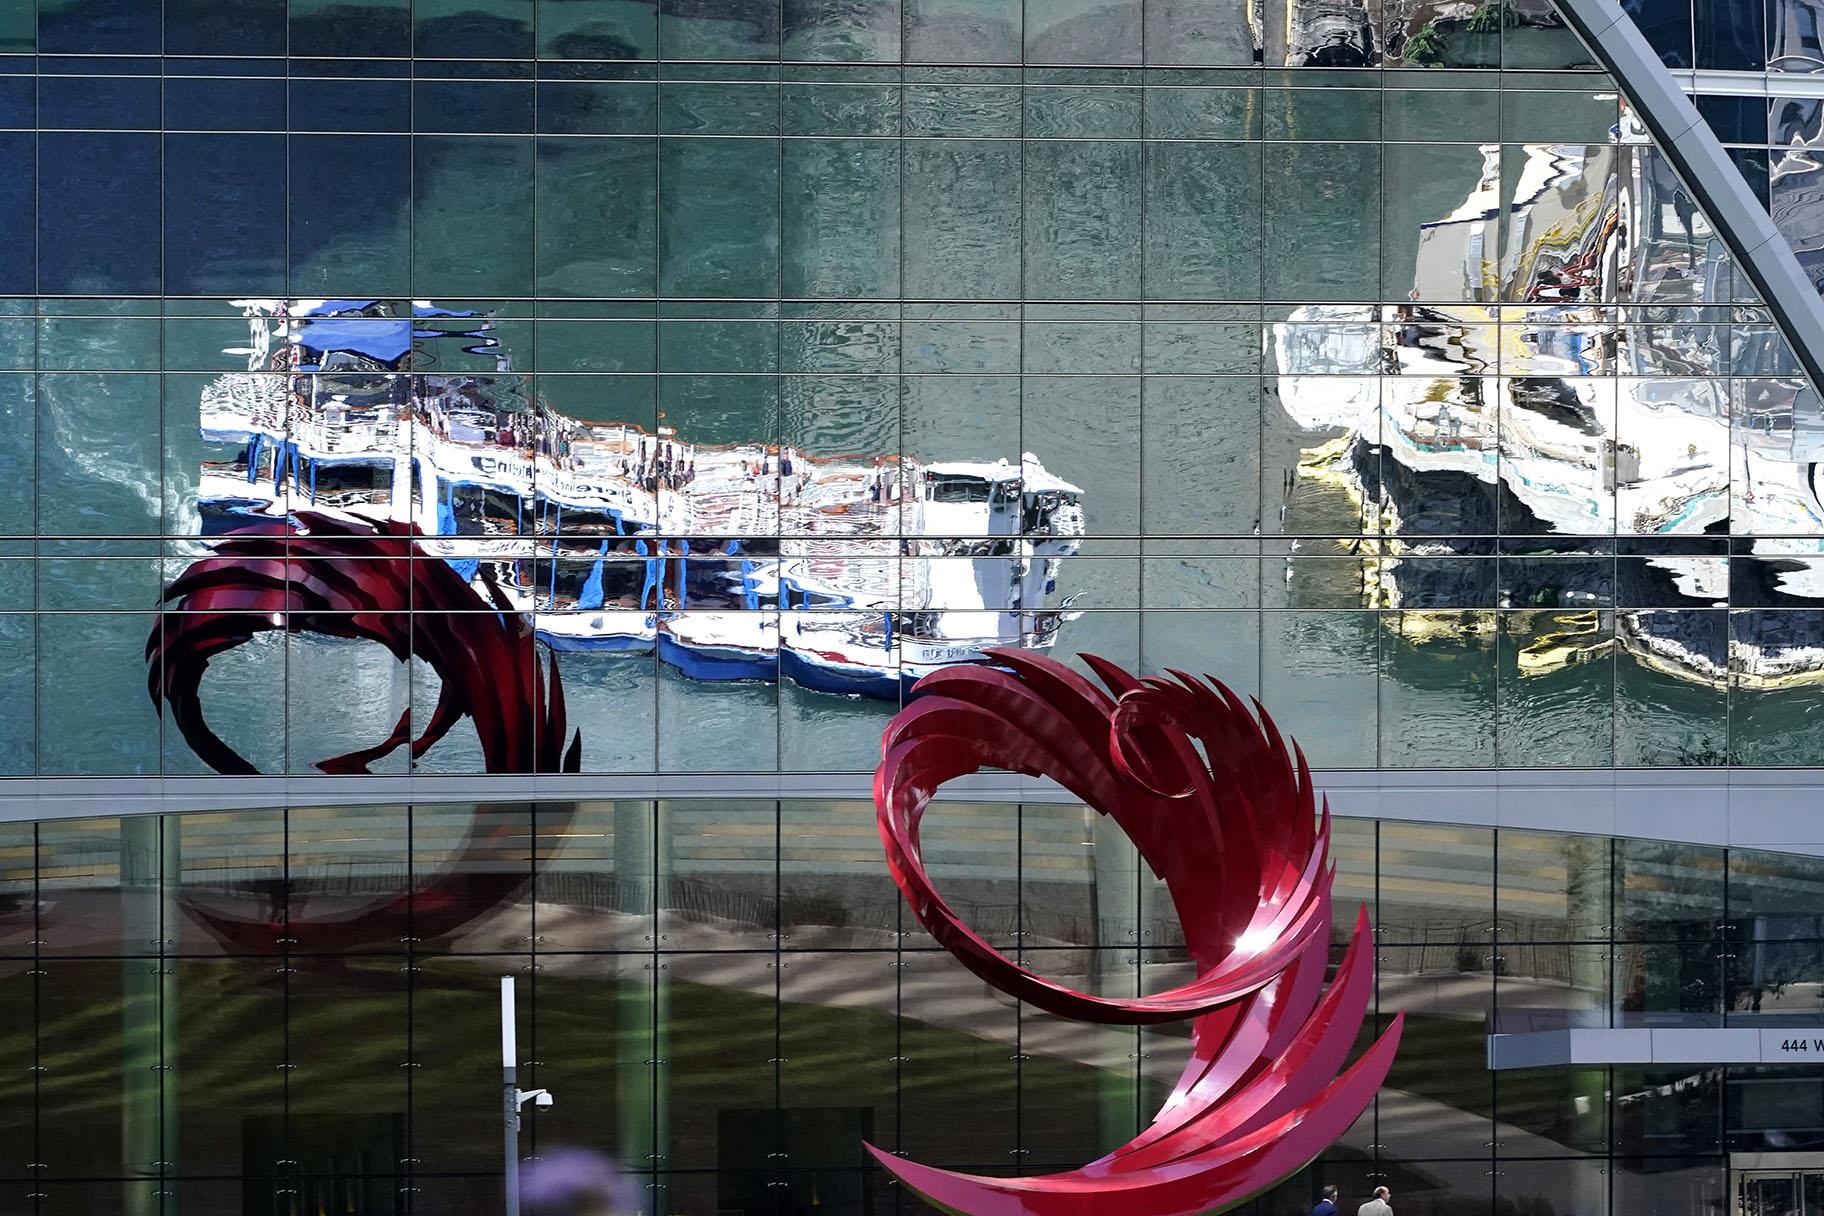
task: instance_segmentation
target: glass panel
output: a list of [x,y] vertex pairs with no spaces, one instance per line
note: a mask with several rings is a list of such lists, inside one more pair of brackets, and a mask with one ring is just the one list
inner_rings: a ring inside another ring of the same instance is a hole
[[780,857],[779,892],[781,944],[788,949],[890,948],[897,944],[902,900],[883,862],[874,806],[869,802],[787,800],[779,805]]
[[1494,840],[1489,830],[1385,822],[1380,833],[1378,930],[1381,942],[1419,947],[1426,953],[1410,962],[1414,968],[1484,971],[1493,938]]
[[[1020,1100],[1024,1111],[1046,1110],[1057,1117],[1023,1118],[1021,1129],[1022,1162],[1037,1170],[1071,1169],[1076,1162],[1092,1160],[1129,1142],[1152,1112],[1139,1110],[1140,1032],[1134,1027],[1089,1025],[1022,1007],[1019,1018],[1021,1056],[1019,1067]],[[1023,963],[1082,991],[1110,997],[1134,997],[1140,981],[1137,950],[1114,947],[1079,951],[1022,950]]]
[[35,1126],[36,1122],[34,1068],[37,1043],[35,1012],[38,982],[31,959],[0,958],[0,1163],[0,1172],[21,1176],[35,1156]]
[[282,1145],[271,1134],[284,1123],[286,984],[284,973],[267,961],[230,959],[208,960],[194,959],[169,962],[163,982],[162,1029],[167,1070],[164,1076],[164,1158],[169,1172],[193,1176],[272,1175],[278,1171]]
[[414,1065],[411,1088],[412,1152],[419,1170],[430,1174],[466,1169],[492,1173],[500,1168],[502,1148],[499,1109],[474,1099],[499,1083],[501,1057],[498,1038],[500,1011],[500,976],[518,971],[520,960],[510,956],[477,956],[465,958],[425,958],[415,963],[411,976],[411,1048]]
[[1727,652],[1727,615],[1719,611],[1659,611],[1616,614],[1615,712],[1616,763],[1623,765],[1661,766],[1718,765],[1728,761]]
[[655,211],[655,152],[650,140],[587,138],[583,139],[540,138],[537,145],[538,194],[536,224],[537,287],[541,296],[647,296],[654,291]]
[[1018,1051],[1019,1008],[1014,1000],[978,981],[945,952],[910,952],[902,957],[899,1010],[901,1073],[899,1148],[918,1161],[944,1168],[1005,1169],[1018,1145],[1019,1076]]
[[1264,292],[1267,299],[1296,301],[1369,300],[1379,295],[1381,223],[1377,212],[1359,206],[1359,199],[1379,193],[1381,167],[1378,148],[1370,144],[1308,142],[1279,145],[1265,166]]
[[779,960],[779,1140],[793,1170],[830,1171],[860,1167],[865,1156],[861,1143],[893,1143],[897,1138],[897,1037],[896,1006],[898,970],[890,953],[794,953]]
[[628,1166],[645,1163],[654,1150],[656,1099],[653,1082],[659,1004],[651,955],[573,955],[540,953],[541,969],[529,992],[520,988],[521,1018],[522,1054],[538,1053],[536,1067],[521,1076],[521,1088],[546,1087],[561,1098],[549,1110],[527,1109],[529,1128],[521,1134],[548,1156],[573,1147],[594,1150]]
[[1407,1019],[1400,1052],[1379,1097],[1380,1138],[1386,1152],[1403,1158],[1421,1152],[1485,1158],[1494,1139],[1494,1075],[1486,1069],[1486,1024],[1494,997],[1494,978],[1487,972],[1486,947],[1460,957],[1416,947],[1382,947],[1379,952],[1380,1008],[1405,1010]]
[[1802,941],[1757,942],[1736,944],[1726,962],[1726,1023],[1732,1027],[1814,1027],[1824,1023],[1824,943]]
[[[1609,1210],[1609,1170],[1603,1160],[1591,1158],[1582,1160],[1524,1161],[1503,1160],[1496,1177],[1496,1204],[1510,1203],[1541,1216],[1604,1216]],[[1502,1151],[1513,1152],[1511,1138]]]
[[1008,142],[942,139],[911,141],[903,147],[904,233],[904,290],[910,297],[952,300],[974,300],[1018,297],[1021,283],[1019,146]]
[[1813,757],[1824,755],[1824,718],[1818,714],[1816,699],[1805,693],[1819,659],[1803,639],[1815,637],[1824,624],[1824,613],[1811,609],[1734,611],[1730,613],[1730,710],[1731,758],[1736,764],[1781,766],[1813,763]]
[[411,940],[421,950],[433,952],[486,953],[523,950],[531,943],[533,842],[531,806],[505,803],[413,807],[411,819]]
[[534,876],[536,944],[541,952],[653,949],[658,819],[652,802],[628,799],[611,802],[581,802],[558,814],[542,803],[534,819],[538,857]]
[[657,1074],[670,1111],[668,1165],[688,1169],[739,1168],[765,1162],[767,1152],[777,1151],[778,970],[774,953],[726,952],[718,954],[674,954],[659,958],[661,983],[668,983],[668,1006],[661,1014],[660,1030],[667,1046]]
[[159,888],[162,858],[160,826],[156,816],[125,819],[80,819],[48,821],[38,826],[39,939],[42,954],[101,956],[158,954],[163,937]]
[[777,146],[763,140],[701,138],[662,141],[660,155],[661,206],[659,283],[662,294],[715,297],[772,295],[777,289],[779,242],[779,158]]
[[[1724,1104],[1725,1134],[1732,1151],[1812,1151],[1824,1144],[1824,1087],[1818,1086],[1815,1072],[1785,1066],[1729,1069]],[[1791,1173],[1782,1175],[1788,1180],[1797,1181]]]
[[1262,654],[1263,697],[1280,728],[1297,740],[1314,767],[1370,767],[1375,763],[1378,728],[1377,680],[1379,619],[1375,613],[1290,611],[1266,614]]
[[1494,762],[1496,711],[1496,613],[1468,611],[1399,611],[1380,613],[1380,764],[1388,768],[1489,767]]
[[1499,613],[1497,754],[1500,764],[1513,766],[1605,766],[1612,762],[1614,733],[1613,612],[1516,611]]
[[1724,899],[1725,881],[1723,849],[1639,840],[1617,840],[1614,855],[1616,931],[1617,939],[1648,941],[1708,941],[1716,938],[1720,921],[1725,920]]
[[155,1173],[160,1150],[160,1066],[163,1060],[159,1021],[161,966],[155,958],[87,961],[59,960],[45,967],[38,984],[38,1079],[40,1155],[45,1177],[61,1179],[128,1176],[141,1178]]
[[783,165],[784,219],[784,293],[789,297],[847,299],[889,297],[899,294],[900,211],[899,206],[900,159],[896,147],[883,141],[825,140],[788,142]]
[[1820,884],[1824,884],[1824,859],[1781,853],[1735,848],[1728,851],[1728,930],[1732,938],[1751,941],[1824,940],[1824,923],[1820,919],[1821,899]]
[[1618,949],[1614,973],[1615,1025],[1619,1027],[1713,1027],[1722,1025],[1724,1002],[1722,965],[1717,944],[1705,942],[1670,942],[1649,944],[1625,944]]
[[779,822],[776,803],[758,800],[689,800],[658,803],[658,931],[661,950],[726,949],[772,949],[777,941],[779,911],[777,894]]
[[905,32],[905,54],[908,61],[948,63],[1017,63],[1021,56],[1022,0],[902,0]]
[[1509,830],[1498,833],[1496,862],[1498,931],[1504,941],[1527,942],[1605,941],[1610,933],[1612,919],[1610,904],[1610,842],[1607,838]]
[[[281,952],[293,938],[314,936],[303,929],[291,929],[292,914],[306,925],[324,910],[311,898],[318,893],[308,877],[294,890],[287,881],[287,817],[278,811],[179,814],[164,817],[162,841],[166,867],[164,924],[160,934],[167,952],[212,955],[273,955]],[[135,819],[122,822],[123,835],[145,831]]]
[[408,808],[399,805],[353,808],[294,808],[285,815],[286,934],[294,951],[304,953],[397,952],[409,933]]
[[[1154,885],[1150,875],[1142,879],[1134,846],[1111,820],[1088,807],[1067,804],[1025,803],[1020,807],[1020,943],[1029,950],[1047,950],[1075,946],[1088,950],[1132,948],[1136,942],[1136,920],[1140,913],[1140,884]],[[1169,899],[1163,892],[1148,900],[1149,912],[1159,923],[1147,927],[1148,940],[1161,944],[1180,939]]]
[[[363,958],[296,958],[287,976],[286,1117],[282,1128],[265,1129],[262,1134],[277,1141],[301,1178],[325,1196],[360,1189],[337,1181],[356,1178],[364,1187],[391,1189],[408,1153],[406,1145],[411,1028],[410,971],[404,956]],[[499,1007],[496,987],[488,1012],[497,1020]],[[470,1033],[491,1042],[494,1036],[471,1028]]]
[[[1719,1152],[1721,1131],[1722,1069],[1686,1068],[1647,1069],[1615,1068],[1611,1087],[1612,1115],[1616,1152],[1633,1157],[1671,1158],[1652,1168],[1672,1170],[1682,1167],[1677,1156]],[[1618,1201],[1625,1187],[1637,1188],[1641,1181],[1626,1165],[1619,1171],[1616,1184]]]
[[1033,142],[1025,145],[1024,282],[1026,294],[1037,299],[1132,299],[1139,295],[1141,267],[1141,157],[1137,142]]

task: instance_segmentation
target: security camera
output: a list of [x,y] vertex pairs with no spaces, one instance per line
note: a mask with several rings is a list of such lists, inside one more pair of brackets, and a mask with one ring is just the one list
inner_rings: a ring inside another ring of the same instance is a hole
[[517,1095],[517,1104],[522,1107],[528,1101],[533,1102],[538,1109],[550,1109],[554,1104],[554,1097],[549,1090],[543,1088],[530,1091],[519,1091]]

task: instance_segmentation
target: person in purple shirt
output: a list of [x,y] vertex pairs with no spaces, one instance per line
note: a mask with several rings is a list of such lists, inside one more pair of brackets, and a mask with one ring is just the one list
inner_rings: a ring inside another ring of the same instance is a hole
[[1338,1209],[1336,1203],[1338,1188],[1333,1185],[1323,1187],[1322,1197],[1312,1210],[1311,1216],[1337,1216]]

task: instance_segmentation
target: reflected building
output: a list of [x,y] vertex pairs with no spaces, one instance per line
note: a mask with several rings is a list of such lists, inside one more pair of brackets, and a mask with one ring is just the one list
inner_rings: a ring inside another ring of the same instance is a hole
[[[1390,1185],[1402,1216],[1812,1216],[1824,1202],[1824,1094],[1816,1056],[1779,1046],[1824,1035],[1824,845],[1811,795],[1824,754],[1824,406],[1730,211],[1719,209],[1549,0],[222,0],[0,4],[0,1210],[2,1214],[461,1216],[499,1211],[498,977],[519,976],[521,1077],[558,1095],[524,1127],[528,1155],[580,1147],[618,1162],[646,1215],[916,1212],[864,1155],[864,1140],[943,1168],[1029,1173],[1075,1168],[1131,1138],[1184,1066],[1185,1031],[1064,1023],[986,990],[915,926],[887,872],[868,795],[883,728],[923,676],[1009,648],[1212,674],[1263,703],[1305,752],[1336,812],[1339,919],[1365,904],[1376,928],[1377,1020],[1407,1011],[1405,1048],[1374,1108],[1320,1160],[1243,1209],[1278,1216]],[[1158,883],[1109,824],[1043,781],[997,773],[945,788],[923,842],[943,895],[990,944],[1085,992],[1160,992],[1193,969]],[[1809,279],[1824,284],[1818,4],[1629,0],[1630,18]]]

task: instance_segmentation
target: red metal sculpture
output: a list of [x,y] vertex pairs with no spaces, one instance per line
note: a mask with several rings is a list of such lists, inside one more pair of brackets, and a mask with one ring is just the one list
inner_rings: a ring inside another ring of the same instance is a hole
[[446,562],[423,553],[412,540],[418,530],[410,524],[364,521],[301,510],[289,522],[271,521],[228,534],[209,557],[195,562],[167,587],[162,598],[173,605],[147,641],[149,692],[162,713],[167,704],[174,722],[199,758],[224,774],[253,774],[259,770],[217,736],[203,717],[199,692],[210,660],[268,630],[379,641],[402,663],[416,657],[431,665],[443,684],[424,732],[412,740],[409,707],[384,742],[315,763],[326,773],[369,773],[369,765],[410,741],[410,755],[418,758],[465,716],[473,719],[488,773],[579,771],[580,734],[565,744],[567,721],[556,657],[551,657],[548,680],[537,658],[531,629],[490,581],[492,605]]
[[[1151,1126],[1123,1147],[1075,1171],[1020,1179],[969,1175],[915,1164],[868,1146],[884,1167],[938,1208],[976,1216],[1185,1216],[1229,1207],[1298,1171],[1343,1133],[1368,1106],[1386,1075],[1399,1041],[1403,1014],[1339,1077],[1372,997],[1372,949],[1363,908],[1334,980],[1324,988],[1331,925],[1328,809],[1319,814],[1304,755],[1284,741],[1269,716],[1213,679],[1137,677],[1106,660],[1084,656],[1108,690],[1052,660],[1019,650],[990,651],[998,667],[958,667],[931,674],[886,731],[874,788],[878,820],[893,876],[922,925],[974,973],[993,986],[1055,1014],[1107,1024],[1150,1024],[1191,1017],[1192,1058]],[[1101,998],[1057,984],[1008,959],[963,923],[934,887],[920,857],[919,822],[936,789],[948,780],[991,767],[1052,779],[1121,826],[1173,899],[1196,978],[1169,993],[1128,999]]]
[[[314,633],[379,642],[403,663],[417,656],[442,679],[438,699],[420,735],[412,737],[411,709],[403,712],[388,737],[371,747],[316,762],[325,773],[365,774],[371,764],[408,743],[411,757],[419,757],[466,716],[473,720],[488,773],[580,771],[581,732],[570,732],[556,656],[542,667],[530,625],[483,574],[494,603],[486,601],[448,563],[418,549],[413,526],[303,511],[228,534],[211,555],[192,564],[164,590],[170,606],[147,641],[149,693],[201,759],[224,774],[252,774],[259,770],[212,731],[203,713],[199,689],[210,661],[262,632]],[[522,890],[532,873],[501,868],[501,851],[526,830],[523,807],[497,806],[478,809],[454,860],[413,890],[328,917],[309,917],[314,949],[343,949],[406,937],[427,940],[453,932]],[[281,880],[263,921],[219,912],[186,895],[187,907],[224,943],[241,952],[272,952],[304,923],[302,890]]]

